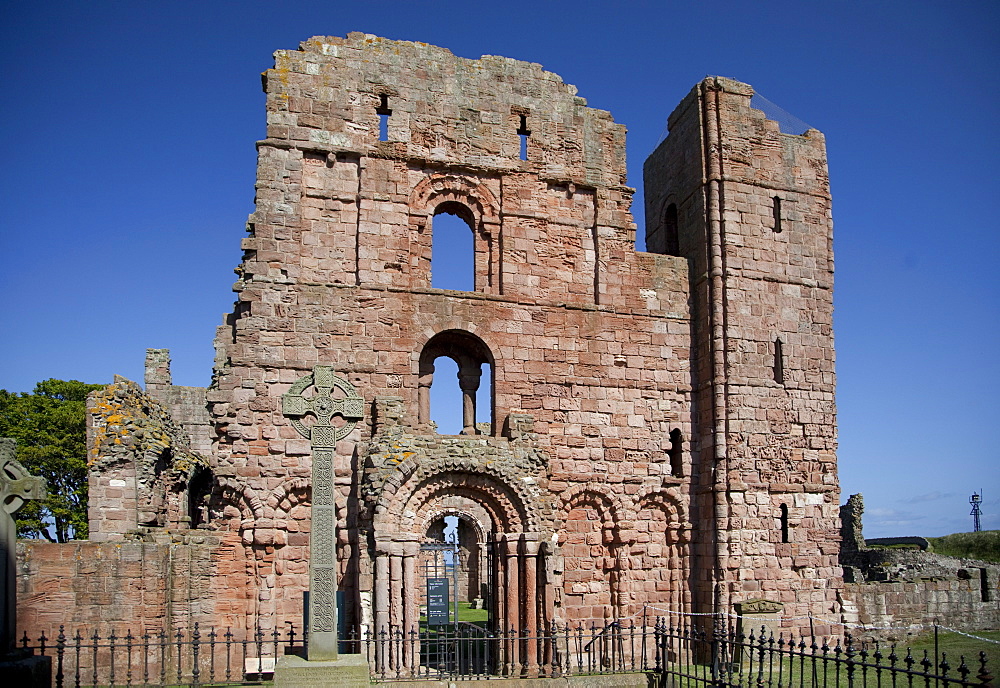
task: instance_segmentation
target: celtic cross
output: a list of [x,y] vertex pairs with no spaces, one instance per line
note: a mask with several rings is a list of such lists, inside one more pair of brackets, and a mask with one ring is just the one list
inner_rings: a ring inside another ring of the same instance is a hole
[[0,603],[0,657],[14,649],[16,642],[16,554],[17,530],[13,515],[27,499],[44,499],[46,495],[46,484],[43,478],[30,475],[26,469],[15,459],[16,440],[0,437],[0,556],[4,561],[0,576],[3,580],[3,599]]
[[[363,399],[346,379],[335,375],[331,366],[315,366],[312,373],[297,380],[282,398],[282,411],[299,433],[310,440],[312,455],[311,485],[310,576],[308,646],[308,660],[332,660],[337,658],[338,649],[337,634],[336,578],[337,572],[336,547],[336,519],[334,477],[334,462],[336,443],[349,435],[363,416]],[[315,390],[311,398],[302,395],[310,386]],[[304,422],[307,416],[313,417],[312,425]],[[341,419],[342,424],[333,425],[335,417]],[[334,390],[341,393],[334,397]]]

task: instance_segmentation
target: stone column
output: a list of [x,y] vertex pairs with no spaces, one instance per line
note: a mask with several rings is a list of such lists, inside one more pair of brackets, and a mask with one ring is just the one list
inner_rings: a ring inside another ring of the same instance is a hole
[[390,668],[395,669],[399,668],[401,658],[400,635],[402,631],[403,609],[404,600],[403,596],[402,547],[401,543],[393,543],[390,550],[389,561],[389,597],[390,601],[389,616],[389,638],[394,640],[390,644]]
[[520,533],[508,533],[505,540],[506,578],[505,584],[506,592],[506,626],[504,630],[511,634],[507,644],[508,648],[507,653],[508,675],[520,670],[520,635],[522,628],[520,613],[519,554],[518,550],[520,537]]
[[398,628],[401,624],[403,619],[403,597],[402,546],[395,542],[391,548],[389,561],[390,583],[390,601],[389,620],[390,626]]
[[386,671],[387,648],[382,642],[389,632],[389,593],[390,589],[389,556],[389,545],[380,543],[376,545],[375,578],[374,587],[375,625],[373,632],[373,640],[376,650],[376,659],[377,671],[381,673]]
[[522,544],[524,567],[524,579],[523,584],[525,620],[523,624],[527,633],[526,648],[527,678],[536,678],[538,674],[538,613],[537,558],[539,551],[539,535],[535,533],[524,533]]
[[430,411],[430,391],[433,380],[434,370],[433,364],[428,364],[426,369],[422,367],[420,373],[418,380],[418,423],[422,425],[428,424],[431,420]]
[[467,365],[459,372],[459,385],[463,395],[463,434],[470,435],[476,435],[476,393],[480,385],[481,371],[478,367]]
[[505,547],[503,533],[492,533],[491,546],[489,553],[490,565],[490,575],[494,587],[488,592],[491,596],[490,602],[498,632],[503,632],[507,626],[505,609],[506,593],[505,566]]
[[416,564],[420,549],[418,537],[414,535],[412,541],[408,541],[403,544],[402,571],[402,607],[403,611],[402,626],[404,636],[403,655],[403,666],[412,670],[419,665],[420,650],[415,636],[411,633],[418,630],[419,614],[416,575]]
[[[669,589],[669,609],[676,611],[684,611],[681,599],[681,591],[680,587],[682,580],[682,576],[680,570],[680,560],[678,554],[678,545],[672,543],[666,546],[668,563]],[[671,619],[672,622],[677,619]]]

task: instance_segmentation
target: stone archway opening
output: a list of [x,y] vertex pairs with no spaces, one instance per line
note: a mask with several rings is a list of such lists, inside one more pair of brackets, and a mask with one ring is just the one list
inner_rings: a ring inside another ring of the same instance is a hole
[[492,353],[484,342],[472,333],[460,330],[446,330],[433,336],[422,349],[419,362],[418,401],[418,418],[421,425],[432,426],[432,387],[437,381],[435,392],[443,384],[447,385],[447,380],[434,378],[438,359],[449,359],[449,372],[457,373],[458,393],[454,398],[449,414],[461,419],[461,423],[450,429],[460,429],[459,433],[445,433],[441,434],[484,435],[494,435],[496,425],[495,420],[494,359]]
[[421,535],[421,554],[417,564],[418,574],[424,581],[421,593],[421,619],[430,621],[426,613],[428,581],[447,577],[450,585],[449,598],[452,604],[452,621],[475,625],[484,629],[495,626],[497,618],[497,598],[492,592],[496,574],[494,544],[500,527],[495,513],[472,494],[452,494],[439,495],[419,514],[414,526]]

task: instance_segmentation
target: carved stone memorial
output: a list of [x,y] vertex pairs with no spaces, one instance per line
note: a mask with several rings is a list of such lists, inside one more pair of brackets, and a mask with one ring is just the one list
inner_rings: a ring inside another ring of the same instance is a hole
[[32,657],[30,651],[16,649],[16,560],[17,530],[13,515],[27,499],[44,499],[46,495],[46,484],[43,478],[31,475],[15,458],[16,441],[9,438],[0,438],[0,554],[3,560],[2,576],[3,582],[3,598],[0,604],[0,675],[15,680],[9,685],[47,685],[51,667],[51,657]]
[[[363,415],[363,400],[347,380],[334,374],[333,367],[316,365],[311,374],[301,377],[282,398],[282,410],[299,433],[310,440],[312,455],[311,488],[312,492],[310,548],[310,593],[308,627],[308,657],[310,661],[336,659],[338,654],[336,594],[337,590],[336,517],[334,478],[334,461],[337,442],[349,435]],[[314,390],[312,396],[303,395],[310,387]]]

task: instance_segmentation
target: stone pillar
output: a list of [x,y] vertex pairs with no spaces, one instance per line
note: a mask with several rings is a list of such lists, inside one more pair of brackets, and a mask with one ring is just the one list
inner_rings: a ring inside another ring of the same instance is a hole
[[481,369],[468,365],[459,372],[459,385],[463,395],[463,434],[470,435],[476,435],[476,393],[480,385]]
[[524,579],[523,584],[525,620],[523,624],[527,634],[527,638],[525,646],[527,670],[527,678],[537,678],[539,669],[538,662],[538,600],[537,559],[539,551],[539,537],[537,533],[525,533],[522,543],[524,566]]
[[403,565],[402,546],[398,543],[393,543],[389,560],[390,586],[389,591],[390,597],[389,624],[395,628],[401,626],[403,618]]
[[146,349],[144,380],[147,393],[156,396],[155,392],[161,392],[172,385],[172,377],[170,367],[171,362],[169,349]]
[[397,642],[391,642],[389,648],[389,658],[390,668],[396,670],[400,669],[401,653],[401,648],[398,640],[401,638],[404,602],[403,581],[403,568],[402,545],[398,543],[393,543],[390,550],[389,561],[389,637]]
[[418,380],[418,423],[421,425],[426,425],[431,422],[430,401],[430,391],[433,380],[434,368],[433,363],[422,365]]
[[505,545],[502,533],[492,533],[489,556],[490,562],[490,575],[493,582],[493,589],[488,592],[491,597],[489,601],[494,615],[494,620],[498,632],[503,632],[508,625],[505,614],[506,589],[505,560]]
[[[312,454],[311,484],[312,490],[310,544],[310,595],[307,651],[309,661],[337,660],[338,655],[338,627],[336,598],[338,567],[336,545],[336,493],[334,483],[336,443],[349,435],[362,417],[364,401],[347,380],[336,375],[331,367],[317,365],[311,374],[299,378],[282,398],[282,412],[301,435],[310,439]],[[314,417],[314,423],[309,427],[301,421],[308,413]],[[313,397],[306,397],[302,393],[310,387],[314,388]],[[336,399],[332,392],[336,388],[345,396]],[[334,416],[339,417],[343,424],[333,425]]]
[[404,542],[402,546],[402,573],[403,615],[401,621],[405,631],[415,630],[418,624],[419,612],[417,575],[416,574],[417,561],[420,553],[420,544],[417,536],[411,536],[412,540]]
[[[411,633],[418,630],[419,609],[416,576],[416,563],[421,548],[416,536],[411,536],[414,540],[403,543],[402,572],[402,606],[403,610],[402,629],[404,635],[403,656],[403,666],[412,670],[419,665],[420,649],[415,636]],[[411,637],[415,641],[410,643]]]
[[[667,553],[669,592],[668,602],[670,610],[679,612],[684,610],[682,606],[681,595],[681,587],[683,579],[680,569],[680,560],[678,554],[678,545],[674,543],[666,545]],[[670,618],[671,623],[683,617]]]
[[389,545],[380,543],[376,547],[375,574],[374,589],[375,625],[373,631],[373,640],[376,650],[376,663],[378,672],[386,672],[387,649],[383,642],[383,638],[388,637],[389,629],[390,594],[390,580]]
[[518,550],[520,537],[520,533],[508,533],[505,540],[506,578],[505,584],[506,592],[506,602],[505,631],[511,634],[507,644],[508,648],[507,653],[508,675],[520,670],[520,636],[522,629],[522,623],[520,612],[519,554]]

